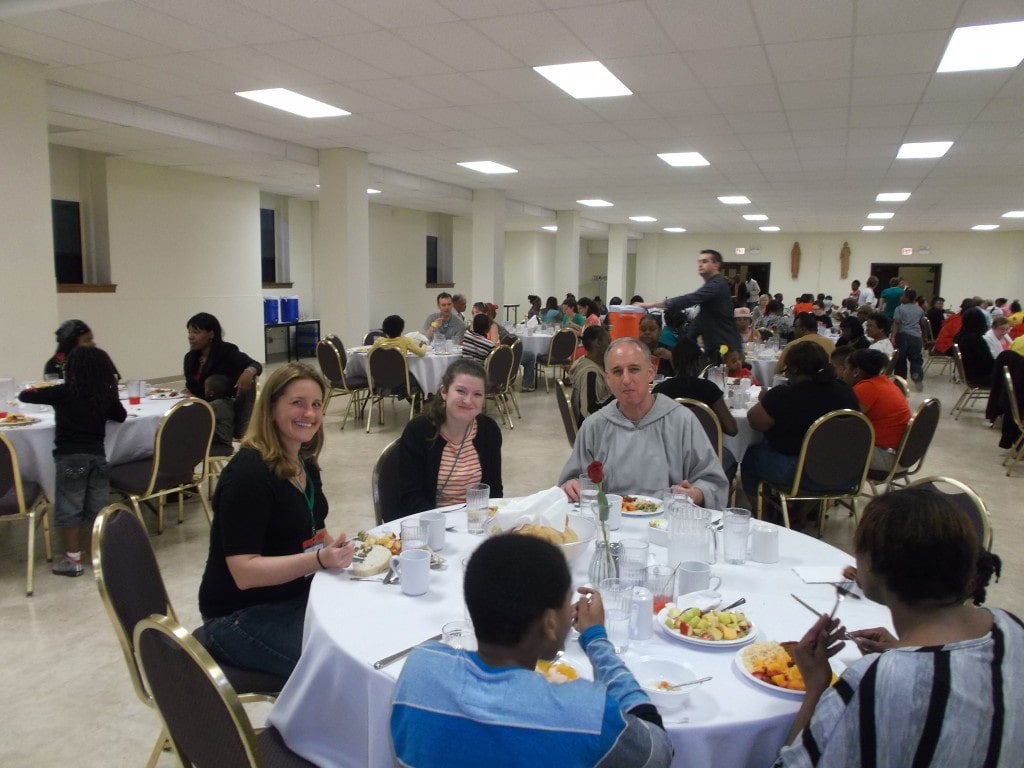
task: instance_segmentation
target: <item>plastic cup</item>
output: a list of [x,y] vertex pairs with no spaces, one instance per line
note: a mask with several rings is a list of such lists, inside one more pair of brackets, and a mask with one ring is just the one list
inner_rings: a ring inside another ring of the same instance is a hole
[[128,400],[130,405],[140,405],[143,392],[143,382],[140,380],[129,380],[127,383]]
[[632,610],[633,592],[633,586],[620,578],[609,578],[601,581],[599,590],[605,611],[605,624],[609,639],[612,643],[617,654],[628,650],[630,635],[630,618]]
[[651,590],[653,597],[653,614],[660,613],[667,603],[673,601],[675,596],[675,581],[676,569],[668,565],[659,564],[647,566],[647,587]]
[[401,531],[402,551],[424,549],[428,548],[429,529],[427,523],[418,518],[405,520],[401,521]]
[[442,642],[447,645],[455,649],[473,651],[477,650],[477,643],[471,622],[463,620],[456,620],[445,623],[442,628]]
[[483,534],[484,526],[488,516],[490,493],[490,485],[483,483],[474,483],[466,486],[466,509],[468,528],[468,532],[472,534]]
[[750,510],[739,508],[725,508],[723,515],[723,555],[726,562],[733,564],[741,564],[746,563],[751,514]]

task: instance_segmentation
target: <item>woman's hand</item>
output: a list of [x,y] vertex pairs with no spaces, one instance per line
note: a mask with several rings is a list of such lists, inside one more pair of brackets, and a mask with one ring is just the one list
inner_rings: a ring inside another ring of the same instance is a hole
[[881,627],[859,630],[848,633],[863,654],[883,652],[897,645],[898,639],[887,630]]
[[574,478],[565,482],[561,487],[570,501],[579,502],[580,498],[580,485],[578,479]]
[[689,482],[684,480],[681,483],[671,486],[670,490],[674,494],[683,494],[689,496],[694,503],[699,506],[704,506],[704,497],[703,492],[699,488],[692,486]]
[[256,376],[254,369],[250,368],[246,368],[239,377],[235,385],[237,393],[241,394],[247,391],[252,385]]
[[808,631],[793,650],[792,656],[803,677],[807,692],[821,693],[829,687],[832,681],[832,671],[828,660],[846,646],[842,639],[846,629],[841,626],[839,620],[823,614]]
[[587,629],[592,626],[604,624],[604,614],[603,603],[599,592],[589,588],[581,587],[576,590],[581,596],[573,606],[573,615],[572,624],[581,634]]
[[354,542],[346,540],[346,534],[342,533],[336,539],[319,551],[319,560],[322,564],[324,569],[343,569],[351,566],[355,547]]

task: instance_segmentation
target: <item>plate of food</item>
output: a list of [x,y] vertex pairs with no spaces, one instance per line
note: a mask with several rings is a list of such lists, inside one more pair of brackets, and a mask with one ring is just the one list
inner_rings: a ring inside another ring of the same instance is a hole
[[671,602],[657,615],[656,623],[662,633],[671,638],[684,643],[708,647],[725,647],[745,645],[756,639],[757,634],[755,625],[740,611],[702,610],[698,607],[682,608]]
[[[790,654],[791,649],[797,645],[796,641],[777,642],[773,640],[755,643],[739,651],[735,658],[735,665],[744,677],[759,686],[775,692],[799,697],[805,695],[805,688],[803,679],[799,669],[793,661]],[[833,684],[839,676],[833,671]]]
[[150,390],[149,399],[154,400],[176,400],[185,398],[187,396],[185,393],[171,389],[157,392]]
[[5,428],[10,428],[26,426],[40,422],[40,418],[31,417],[16,413],[10,413],[0,419],[0,427]]
[[623,495],[622,508],[622,515],[629,517],[643,517],[657,515],[661,513],[663,508],[663,503],[660,499],[648,496],[632,494],[633,495]]
[[535,669],[536,672],[540,674],[547,680],[552,683],[562,683],[572,681],[579,679],[579,672],[574,665],[563,658],[559,658],[555,660],[538,660]]

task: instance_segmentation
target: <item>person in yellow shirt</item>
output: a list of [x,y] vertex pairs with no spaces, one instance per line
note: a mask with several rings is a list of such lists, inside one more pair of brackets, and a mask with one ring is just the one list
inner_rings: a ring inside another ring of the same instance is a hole
[[405,322],[403,318],[397,315],[392,315],[385,318],[382,323],[382,328],[384,335],[374,340],[373,347],[386,347],[399,349],[404,353],[411,353],[422,357],[426,352],[426,345],[421,341],[402,335],[405,327]]
[[793,321],[793,329],[794,339],[784,347],[775,367],[775,374],[781,374],[785,370],[788,353],[796,345],[800,343],[815,343],[822,347],[829,357],[835,349],[835,345],[831,340],[819,335],[817,331],[817,319],[810,313],[799,313]]

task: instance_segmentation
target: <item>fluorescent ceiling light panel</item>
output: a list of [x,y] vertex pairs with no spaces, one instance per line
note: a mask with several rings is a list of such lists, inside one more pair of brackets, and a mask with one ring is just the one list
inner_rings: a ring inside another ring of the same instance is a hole
[[631,91],[599,61],[590,61],[557,65],[537,66],[534,70],[574,98],[581,99],[632,95]]
[[237,96],[307,118],[315,118],[351,115],[347,111],[302,95],[284,88],[273,88],[258,90],[235,92]]
[[370,195],[381,194],[382,192],[381,190],[373,188],[367,188],[366,192]]
[[559,231],[557,225],[546,225],[541,227],[543,229],[551,232],[555,232]]
[[867,215],[867,219],[886,220],[893,218],[894,213],[890,212],[874,212]]
[[748,221],[767,221],[769,217],[764,214],[746,214],[742,217]]
[[670,166],[677,167],[693,167],[706,166],[710,165],[709,161],[698,152],[679,152],[675,153],[658,153],[658,157]]
[[1024,210],[1011,210],[1003,214],[1002,217],[1009,218],[1024,218]]
[[905,202],[912,194],[908,192],[893,192],[891,193],[881,193],[877,195],[875,201],[878,202]]
[[938,73],[1013,68],[1018,66],[1024,57],[1024,21],[1012,22],[958,28],[953,33],[937,70]]
[[632,221],[640,223],[646,223],[655,222],[658,220],[654,217],[641,215],[643,216],[631,216],[628,218]]
[[575,201],[579,204],[590,207],[609,207],[613,206],[613,203],[600,199],[582,199]]
[[953,144],[953,142],[917,142],[915,143],[904,143],[900,148],[897,155],[897,159],[912,159],[939,158],[945,155],[946,153]]
[[738,195],[740,196],[719,196],[718,200],[724,204],[729,205],[744,205],[752,203],[746,196]]
[[880,231],[884,230],[884,225],[866,225],[862,227],[862,231]]
[[674,233],[681,233],[686,232],[686,229],[681,227],[665,227],[664,230],[665,232]]
[[1000,226],[996,224],[979,224],[971,227],[972,230],[977,231],[989,231],[997,229]]
[[776,232],[780,231],[780,227],[776,226],[761,226],[758,230],[765,232]]
[[486,174],[507,174],[518,173],[517,169],[512,168],[492,161],[473,161],[469,162],[460,162],[456,165],[475,171]]

